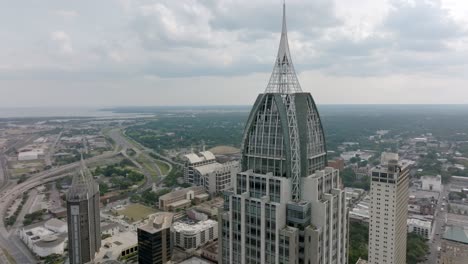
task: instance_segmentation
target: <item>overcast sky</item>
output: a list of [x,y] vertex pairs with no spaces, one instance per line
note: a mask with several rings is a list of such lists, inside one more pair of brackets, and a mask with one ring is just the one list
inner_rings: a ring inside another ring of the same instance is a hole
[[[223,105],[250,105],[266,87],[277,50],[281,28],[282,0],[86,0],[74,1],[52,0],[30,0],[20,1],[0,0],[0,107],[36,106]],[[287,0],[287,14],[291,52],[303,90],[310,91],[318,104],[403,103],[468,103],[468,0]]]

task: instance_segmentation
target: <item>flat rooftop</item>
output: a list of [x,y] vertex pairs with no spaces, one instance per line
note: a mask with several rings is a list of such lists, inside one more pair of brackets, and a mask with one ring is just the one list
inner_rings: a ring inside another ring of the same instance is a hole
[[464,244],[468,244],[468,227],[452,226],[447,226],[446,229],[445,234],[444,232],[443,238],[452,241],[459,242]]
[[181,196],[185,196],[187,192],[191,191],[198,192],[203,192],[205,191],[203,186],[194,186],[192,187],[186,188],[170,192],[170,193],[164,195],[159,198],[161,200],[169,200],[180,197]]
[[190,234],[194,234],[210,228],[212,227],[216,227],[217,229],[217,222],[213,220],[209,219],[208,220],[196,222],[186,222],[188,221],[182,222],[182,221],[174,223],[171,228],[177,232],[187,233]]
[[138,240],[136,232],[128,231],[129,232],[124,232],[116,234],[112,236],[101,241],[101,247],[100,251],[96,254],[96,260],[103,260],[104,258],[112,260],[118,259],[122,251],[129,248],[138,245]]
[[142,226],[138,227],[140,229],[149,233],[155,233],[161,230],[170,228],[172,224],[174,214],[166,212],[160,212],[149,216],[149,218]]

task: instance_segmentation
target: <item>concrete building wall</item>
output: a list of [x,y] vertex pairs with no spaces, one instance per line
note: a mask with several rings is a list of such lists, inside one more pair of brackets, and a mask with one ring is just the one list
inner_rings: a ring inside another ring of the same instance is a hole
[[213,225],[210,225],[195,231],[176,230],[175,228],[171,228],[171,232],[174,240],[174,245],[181,248],[185,250],[193,250],[197,249],[201,246],[218,238],[218,225],[216,221]]
[[436,176],[423,176],[421,177],[422,187],[423,190],[439,192],[441,191],[441,186],[442,184],[440,175]]

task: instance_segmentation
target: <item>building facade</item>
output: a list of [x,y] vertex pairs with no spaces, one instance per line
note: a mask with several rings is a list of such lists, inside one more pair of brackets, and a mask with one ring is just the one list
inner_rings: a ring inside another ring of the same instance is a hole
[[379,264],[383,263],[392,264],[406,264],[407,221],[409,170],[409,164],[399,160],[398,154],[390,153],[382,153],[381,161],[381,165],[372,169],[371,176],[371,188],[370,193],[371,199],[369,233],[369,247],[368,262],[371,264]]
[[173,244],[172,242],[170,229],[173,219],[173,213],[157,213],[149,217],[148,222],[138,228],[137,232],[138,236],[138,264],[164,264],[171,260]]
[[177,222],[172,225],[171,230],[173,237],[174,241],[174,245],[185,250],[193,250],[197,249],[201,246],[218,238],[218,224],[216,221],[208,219],[209,220],[199,221],[195,223]]
[[432,222],[427,220],[424,220],[412,218],[411,219],[407,219],[407,232],[410,233],[414,233],[423,237],[426,239],[431,239],[432,227]]
[[239,163],[236,161],[231,161],[223,163],[217,162],[215,157],[210,151],[204,151],[198,155],[193,153],[185,155],[185,159],[184,180],[188,183],[204,187],[207,192],[211,194],[218,194],[230,188],[231,184],[231,179],[235,173],[239,172]]
[[200,180],[197,176],[195,170],[196,167],[198,167],[211,164],[216,163],[216,157],[211,152],[207,151],[203,151],[198,154],[194,153],[191,153],[184,155],[185,162],[184,171],[184,181],[191,184],[200,185]]
[[99,186],[94,180],[90,172],[82,159],[80,172],[74,175],[71,186],[67,194],[67,210],[68,232],[68,248],[70,264],[78,264],[87,263],[94,260],[96,254],[99,250],[101,246],[100,217],[99,198],[100,194],[99,190]]
[[203,201],[209,198],[203,186],[194,186],[170,192],[160,197],[159,198],[159,208],[164,211],[175,211],[178,209],[184,209],[192,206],[192,200]]
[[225,264],[270,263],[338,264],[347,263],[348,214],[345,195],[341,187],[338,170],[326,166],[327,159],[324,135],[319,115],[314,101],[311,95],[302,91],[294,70],[289,49],[286,26],[285,7],[283,5],[283,25],[279,49],[270,81],[265,92],[259,95],[248,118],[242,144],[241,171],[235,175],[232,184],[232,189],[224,194],[225,203],[219,217],[220,240],[219,262]]
[[436,175],[438,176],[423,176],[421,177],[422,187],[423,190],[439,192],[441,192],[442,181],[440,175]]

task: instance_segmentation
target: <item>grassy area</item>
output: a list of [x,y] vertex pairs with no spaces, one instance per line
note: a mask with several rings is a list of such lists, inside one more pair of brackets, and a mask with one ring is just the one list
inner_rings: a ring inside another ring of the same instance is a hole
[[170,167],[167,163],[159,160],[156,160],[156,163],[160,169],[162,174],[165,175],[167,175],[169,173]]
[[121,210],[116,211],[119,215],[123,215],[130,221],[128,222],[133,222],[138,221],[143,219],[149,215],[155,213],[156,211],[155,209],[139,204],[131,204],[133,205],[128,205],[125,209]]
[[23,174],[27,174],[31,172],[31,169],[27,168],[16,168],[18,169],[14,169],[10,172],[12,173],[12,177],[16,177],[21,175]]
[[157,181],[158,179],[158,174],[156,170],[149,164],[150,161],[143,156],[141,155],[135,160],[138,162],[150,173],[154,181]]
[[9,262],[11,264],[16,264],[16,262],[12,256],[10,255],[8,251],[2,248],[1,249],[3,252],[5,256]]

